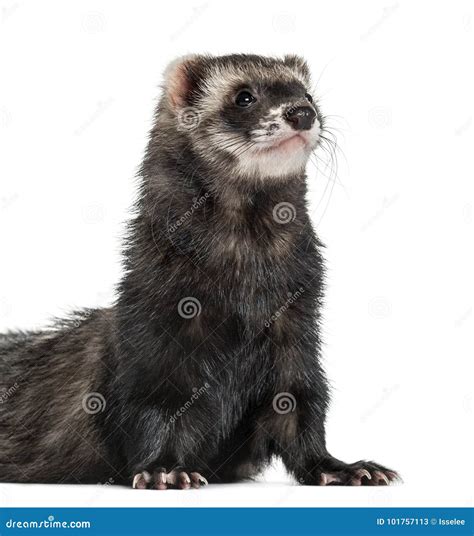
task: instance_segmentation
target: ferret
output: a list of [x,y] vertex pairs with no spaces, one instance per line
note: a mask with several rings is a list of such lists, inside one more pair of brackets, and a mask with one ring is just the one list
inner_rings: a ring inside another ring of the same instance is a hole
[[71,483],[113,482],[138,489],[197,488],[206,484],[255,479],[277,456],[297,482],[307,485],[386,485],[399,478],[396,472],[371,461],[345,463],[333,457],[326,448],[325,421],[330,393],[321,362],[321,311],[324,287],[323,246],[315,234],[306,205],[306,165],[324,133],[325,123],[318,103],[312,95],[308,64],[295,54],[279,58],[235,54],[226,56],[192,55],[175,60],[165,71],[163,89],[139,175],[139,196],[123,248],[124,272],[112,307],[81,311],[40,332],[13,332],[0,336],[0,482]]

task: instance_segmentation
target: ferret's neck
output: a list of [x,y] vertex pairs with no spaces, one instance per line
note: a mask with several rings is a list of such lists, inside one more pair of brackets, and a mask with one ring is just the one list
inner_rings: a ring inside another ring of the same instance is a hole
[[189,205],[204,197],[209,198],[214,205],[219,208],[219,213],[231,216],[255,205],[302,202],[306,194],[306,175],[302,172],[286,177],[244,176],[237,168],[230,163],[226,166],[216,165],[193,152],[191,148],[183,144],[166,144],[161,139],[162,143],[150,145],[142,167],[143,186],[142,199],[147,207],[156,207],[157,202],[170,203],[180,200],[184,206]]

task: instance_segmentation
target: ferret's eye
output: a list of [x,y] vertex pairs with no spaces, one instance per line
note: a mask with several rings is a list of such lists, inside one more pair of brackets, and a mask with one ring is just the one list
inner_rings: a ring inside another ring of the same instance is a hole
[[237,106],[242,107],[247,107],[254,103],[257,99],[248,91],[247,90],[243,90],[238,93],[235,99],[235,102]]
[[313,97],[308,93],[307,94],[306,92],[305,97],[310,103],[313,103]]

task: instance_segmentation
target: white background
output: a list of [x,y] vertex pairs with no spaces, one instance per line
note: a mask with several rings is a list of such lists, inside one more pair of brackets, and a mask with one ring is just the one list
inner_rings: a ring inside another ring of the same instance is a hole
[[291,505],[295,506],[468,505],[472,488],[472,338],[473,112],[472,105],[473,25],[471,2],[349,1],[266,2],[34,1],[8,0],[0,3],[0,329],[39,327],[51,318],[77,307],[107,305],[120,275],[120,238],[135,191],[134,176],[142,156],[163,69],[175,56],[190,52],[250,52],[273,55],[293,52],[305,56],[310,64],[323,111],[330,116],[339,144],[337,180],[309,166],[312,214],[320,236],[327,245],[328,287],[325,315],[325,363],[335,391],[328,421],[328,443],[333,454],[347,461],[370,458],[401,471],[405,484],[389,488],[304,488],[292,484],[279,466],[266,474],[262,483],[215,486],[199,491],[140,492],[111,486],[66,486],[0,485],[0,505],[111,505]]

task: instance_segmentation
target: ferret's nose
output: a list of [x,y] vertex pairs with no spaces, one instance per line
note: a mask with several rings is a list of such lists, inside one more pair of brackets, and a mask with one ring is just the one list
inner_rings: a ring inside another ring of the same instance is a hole
[[315,120],[316,114],[313,108],[308,106],[292,107],[286,112],[285,117],[286,121],[291,125],[293,129],[298,130],[309,130],[312,126]]

